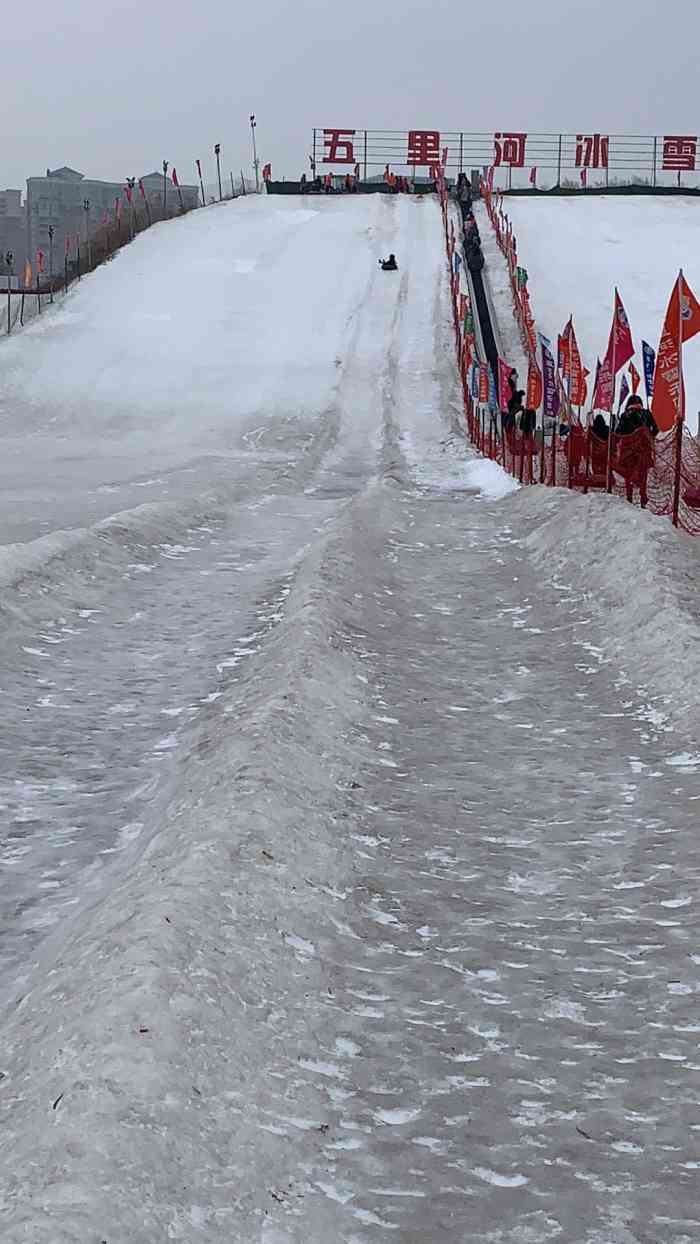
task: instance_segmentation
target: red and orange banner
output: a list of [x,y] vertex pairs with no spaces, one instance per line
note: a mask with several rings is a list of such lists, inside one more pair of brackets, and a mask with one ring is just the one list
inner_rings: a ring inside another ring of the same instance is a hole
[[667,431],[685,418],[685,399],[682,368],[682,344],[700,332],[700,305],[687,284],[681,270],[674,286],[668,306],[657,355],[652,405],[653,417],[660,431]]

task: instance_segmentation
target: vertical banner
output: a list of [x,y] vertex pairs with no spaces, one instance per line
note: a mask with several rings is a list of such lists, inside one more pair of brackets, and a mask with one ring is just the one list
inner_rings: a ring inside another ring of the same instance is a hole
[[648,406],[651,404],[653,392],[656,357],[655,350],[646,342],[642,340],[643,367],[645,382],[645,386]]
[[687,284],[681,270],[674,287],[669,303],[659,345],[655,373],[652,412],[659,431],[669,431],[676,422],[685,419],[685,400],[682,370],[682,344],[700,331],[700,305]]
[[509,401],[511,397],[511,390],[509,380],[511,369],[499,356],[498,361],[498,404],[501,412],[507,412]]
[[542,377],[540,370],[534,358],[530,357],[529,361],[526,398],[526,405],[527,409],[536,411],[542,403],[543,392]]
[[540,343],[542,355],[543,393],[543,415],[553,419],[557,418],[560,408],[560,402],[557,388],[555,360],[551,351],[551,342],[540,333]]
[[478,399],[480,403],[486,405],[489,400],[490,387],[489,382],[489,368],[488,364],[483,362],[479,364],[479,386]]

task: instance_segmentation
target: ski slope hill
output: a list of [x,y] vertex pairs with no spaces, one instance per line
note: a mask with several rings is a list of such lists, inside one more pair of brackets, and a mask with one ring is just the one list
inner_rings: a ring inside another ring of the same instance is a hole
[[[692,289],[700,290],[700,200],[691,197],[609,196],[590,195],[545,199],[514,196],[503,201],[518,242],[519,261],[528,270],[530,295],[538,329],[554,340],[572,313],[584,363],[594,375],[597,358],[605,353],[611,324],[614,285],[618,286],[629,319],[636,348],[635,365],[642,376],[641,342],[644,338],[656,351],[670,294],[678,269],[682,267]],[[688,427],[696,432],[700,405],[700,342],[690,342],[684,352]],[[481,229],[490,229],[484,209],[479,208]]]
[[[371,196],[342,201],[249,196],[151,229],[73,289],[65,301],[0,346],[0,539],[23,540],[63,527],[89,524],[113,512],[146,502],[177,498],[232,475],[255,443],[258,458],[270,427],[290,434],[278,453],[286,457],[314,438],[332,398],[347,324],[372,303],[389,316],[402,278],[409,278],[414,247],[432,235],[431,262],[441,253],[436,204]],[[401,252],[401,273],[391,286],[377,271],[377,258],[391,249]]]

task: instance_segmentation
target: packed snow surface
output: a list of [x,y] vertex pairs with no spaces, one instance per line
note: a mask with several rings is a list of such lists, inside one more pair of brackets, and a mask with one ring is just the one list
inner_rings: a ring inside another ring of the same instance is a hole
[[[594,376],[597,357],[604,356],[611,326],[614,290],[617,285],[628,316],[637,353],[633,362],[643,377],[641,342],[645,339],[656,351],[669,299],[679,268],[700,298],[700,249],[697,242],[700,225],[700,199],[691,197],[601,196],[594,195],[550,198],[505,197],[504,208],[512,222],[518,246],[519,261],[528,270],[531,301],[538,329],[554,340],[572,313],[584,364]],[[691,430],[697,430],[700,405],[700,338],[684,346],[687,420]],[[479,207],[479,225],[483,232],[491,230],[485,210]]]
[[[465,447],[440,211],[433,199],[373,198],[256,199],[211,209],[145,234],[24,335],[0,345],[2,408],[0,775],[0,1238],[4,1244],[301,1244],[368,1244],[384,1238],[435,1244],[588,1241],[592,1244],[690,1244],[700,1237],[697,1192],[698,795],[698,543],[615,498],[516,486]],[[376,259],[393,250],[399,273],[381,273]]]

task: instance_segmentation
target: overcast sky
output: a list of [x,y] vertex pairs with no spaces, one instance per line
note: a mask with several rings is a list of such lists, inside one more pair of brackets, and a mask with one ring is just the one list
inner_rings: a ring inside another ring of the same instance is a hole
[[0,148],[0,187],[23,187],[27,176],[67,163],[90,175],[115,180],[157,169],[165,157],[176,165],[181,181],[194,180],[194,157],[209,161],[209,180],[213,175],[212,143],[221,141],[225,174],[251,164],[248,113],[257,113],[260,158],[272,162],[274,175],[297,176],[305,166],[313,125],[403,129],[593,131],[642,134],[697,133],[700,128],[696,62],[700,22],[700,4],[692,0],[488,0],[481,6],[467,0],[349,0],[341,5],[322,0],[273,0],[244,4],[230,0],[36,0],[26,4],[6,0],[0,30],[3,133]]

